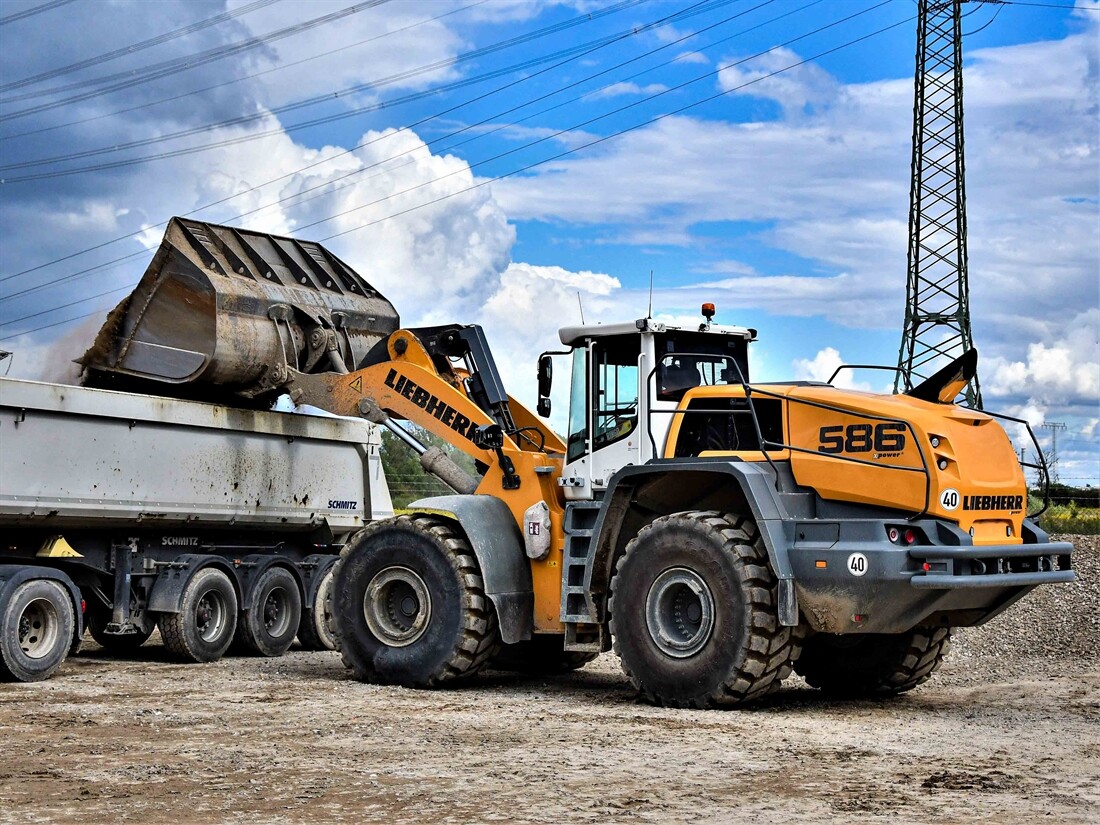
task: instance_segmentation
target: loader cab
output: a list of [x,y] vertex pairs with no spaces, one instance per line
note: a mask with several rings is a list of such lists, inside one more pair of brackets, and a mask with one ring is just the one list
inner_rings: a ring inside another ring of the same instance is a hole
[[571,348],[572,367],[567,430],[567,452],[560,482],[568,500],[583,500],[598,497],[613,474],[625,465],[644,463],[665,454],[665,445],[676,410],[685,394],[694,387],[736,385],[749,380],[747,348],[756,331],[740,327],[701,324],[698,328],[666,325],[647,318],[633,322],[565,327],[559,333],[562,343]]

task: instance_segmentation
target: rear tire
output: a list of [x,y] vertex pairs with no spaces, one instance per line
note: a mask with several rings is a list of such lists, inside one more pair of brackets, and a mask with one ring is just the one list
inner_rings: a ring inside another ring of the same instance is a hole
[[611,634],[624,671],[646,701],[676,707],[729,707],[760,699],[778,687],[797,655],[800,634],[778,622],[777,582],[753,520],[706,510],[661,516],[637,533],[616,565],[609,606]]
[[303,610],[297,633],[299,642],[305,650],[316,651],[330,651],[336,649],[334,636],[331,627],[331,598],[334,570],[331,565],[323,575],[318,587],[310,610]]
[[345,664],[360,681],[416,687],[437,687],[475,674],[487,663],[499,647],[499,632],[493,607],[484,592],[483,578],[470,545],[451,523],[434,517],[413,515],[375,523],[360,532],[346,545],[336,566],[332,585],[333,627],[336,644]]
[[939,667],[950,648],[950,627],[918,627],[902,634],[858,634],[850,635],[816,634],[805,641],[802,653],[794,668],[812,686],[837,697],[881,696],[898,694],[911,690],[929,679]]
[[223,656],[233,640],[237,622],[238,604],[235,590],[228,576],[218,568],[206,567],[195,572],[183,590],[180,613],[163,613],[158,621],[164,643],[169,652],[181,660],[199,663],[215,661]]
[[598,653],[571,651],[564,650],[564,637],[560,635],[535,634],[531,639],[512,644],[504,644],[489,666],[494,669],[533,675],[547,675],[564,673],[580,669],[598,657]]
[[279,657],[288,650],[294,639],[301,621],[301,595],[296,578],[284,567],[272,567],[263,573],[250,594],[250,606],[241,614],[238,635],[249,652],[268,657]]
[[0,605],[0,680],[28,682],[42,681],[53,675],[63,664],[73,643],[74,621],[73,603],[67,590],[57,581],[45,579],[32,579],[16,587],[5,602]]

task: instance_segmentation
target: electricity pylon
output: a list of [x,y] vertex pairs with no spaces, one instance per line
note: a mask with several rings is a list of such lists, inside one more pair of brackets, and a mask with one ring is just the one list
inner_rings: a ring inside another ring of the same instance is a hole
[[[932,373],[973,346],[969,308],[968,268],[964,168],[961,0],[918,0],[918,17],[911,194],[905,319],[899,354],[895,391]],[[980,410],[982,406],[980,387],[976,374],[963,390],[966,405]]]

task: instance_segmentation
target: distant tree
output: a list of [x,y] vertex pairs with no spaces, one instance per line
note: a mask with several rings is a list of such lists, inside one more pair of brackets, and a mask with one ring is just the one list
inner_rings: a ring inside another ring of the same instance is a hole
[[[432,496],[453,494],[452,490],[422,468],[417,454],[397,436],[383,429],[381,455],[394,507],[400,509],[417,499]],[[473,475],[477,476],[473,459],[440,437],[422,428],[408,422],[402,422],[402,426],[427,447],[437,446],[447,452],[453,460]]]

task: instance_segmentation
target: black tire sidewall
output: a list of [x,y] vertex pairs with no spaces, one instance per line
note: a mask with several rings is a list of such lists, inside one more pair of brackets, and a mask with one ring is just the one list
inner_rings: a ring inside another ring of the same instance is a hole
[[[223,571],[210,567],[206,567],[196,572],[186,586],[183,595],[180,612],[183,616],[183,631],[188,649],[195,660],[201,662],[211,662],[221,658],[232,643],[236,629],[238,611],[237,594],[229,578]],[[200,636],[195,620],[196,605],[207,592],[216,591],[221,594],[225,603],[226,621],[220,636],[214,640],[208,642]]]
[[[244,637],[249,648],[260,655],[271,657],[282,655],[291,645],[298,631],[302,613],[301,595],[297,581],[292,573],[281,567],[273,567],[263,573],[252,593],[250,608],[242,618],[244,626]],[[286,599],[285,609],[289,610],[292,615],[286,629],[278,636],[271,634],[265,624],[264,611],[266,600],[273,591],[280,588],[284,591]]]
[[[674,702],[688,702],[705,697],[720,689],[728,677],[742,662],[752,621],[751,610],[739,584],[741,577],[735,558],[724,547],[720,537],[687,527],[681,522],[670,522],[650,529],[639,535],[639,546],[624,559],[615,577],[613,613],[617,649],[624,665],[648,692]],[[690,657],[676,658],[664,653],[651,638],[646,619],[646,602],[651,586],[661,573],[673,567],[683,567],[693,571],[706,583],[714,602],[714,626],[703,648]]]
[[[463,639],[464,617],[463,584],[445,552],[431,537],[398,522],[382,532],[362,535],[357,552],[350,553],[338,569],[332,592],[334,621],[338,623],[341,648],[374,682],[405,684],[421,686],[433,682],[454,656]],[[391,647],[374,636],[364,620],[349,622],[350,627],[343,627],[339,620],[340,615],[363,615],[363,601],[368,584],[380,571],[393,566],[407,567],[421,577],[431,598],[431,616],[423,635],[405,647]]]
[[[39,579],[25,582],[14,589],[0,616],[0,654],[3,664],[0,672],[7,671],[13,678],[24,682],[41,681],[52,676],[65,660],[73,641],[75,615],[71,598],[60,583],[50,580]],[[37,599],[44,599],[52,604],[58,615],[57,640],[47,656],[36,659],[27,656],[18,644],[18,620],[27,606]]]

